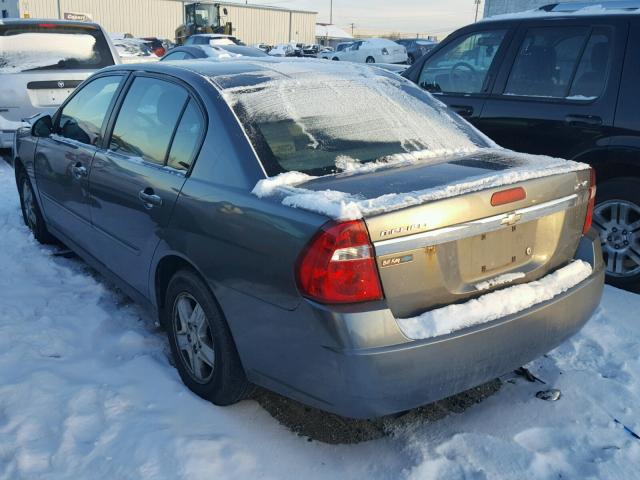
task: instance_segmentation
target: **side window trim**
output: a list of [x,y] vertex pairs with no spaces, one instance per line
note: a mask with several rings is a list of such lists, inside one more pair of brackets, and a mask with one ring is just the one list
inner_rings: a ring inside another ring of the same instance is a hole
[[[143,77],[152,78],[176,84],[185,89],[187,93],[187,98],[182,108],[176,124],[171,134],[171,138],[165,154],[164,164],[161,165],[143,160],[147,165],[162,169],[169,169],[174,172],[184,175],[188,177],[190,175],[203,144],[209,124],[209,119],[202,105],[202,101],[192,87],[176,78],[168,75],[141,71],[133,71],[120,86],[120,90],[117,94],[117,99],[111,109],[103,140],[102,150],[108,151],[116,121],[127,94],[136,78]],[[175,136],[185,111],[192,100],[199,109],[204,122],[203,129],[198,140],[199,143],[194,155],[191,165],[188,171],[181,171],[167,166],[167,162],[169,157]]]

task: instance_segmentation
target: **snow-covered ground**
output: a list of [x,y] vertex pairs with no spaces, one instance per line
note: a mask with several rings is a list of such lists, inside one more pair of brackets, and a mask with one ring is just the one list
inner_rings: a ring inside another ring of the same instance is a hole
[[[21,221],[12,170],[0,161],[0,479],[198,479],[213,478],[312,479],[489,478],[524,479],[574,478],[625,479],[640,478],[640,441],[628,431],[640,432],[640,296],[607,287],[601,309],[581,333],[528,368],[548,384],[531,383],[520,377],[508,378],[499,393],[460,413],[430,424],[397,422],[395,430],[385,438],[355,445],[328,445],[297,436],[278,423],[253,400],[222,409],[200,399],[186,389],[168,360],[166,339],[146,315],[107,286],[80,261],[53,256],[54,249],[37,245]],[[534,397],[537,391],[551,387],[562,390],[561,400],[549,403]]]

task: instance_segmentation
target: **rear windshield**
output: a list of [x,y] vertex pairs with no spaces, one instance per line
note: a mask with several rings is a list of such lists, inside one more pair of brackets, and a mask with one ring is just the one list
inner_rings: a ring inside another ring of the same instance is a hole
[[278,72],[262,71],[218,77],[216,81],[223,89],[223,95],[235,111],[269,176],[288,171],[298,171],[313,175],[331,174],[341,170],[345,162],[362,164],[398,155],[430,156],[474,150],[488,144],[484,136],[460,118],[451,114],[445,106],[413,84],[393,74],[370,68],[323,63],[321,68],[297,71],[296,62],[272,64]]
[[106,41],[100,29],[89,25],[85,26],[72,26],[42,23],[38,24],[0,25],[0,73],[13,73],[40,70],[63,70],[98,69],[114,64],[113,57]]

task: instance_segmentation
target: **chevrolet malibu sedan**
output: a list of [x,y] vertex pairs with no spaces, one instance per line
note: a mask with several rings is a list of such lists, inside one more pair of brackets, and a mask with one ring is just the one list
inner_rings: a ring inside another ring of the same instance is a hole
[[277,60],[214,62],[185,61],[109,67],[89,78],[69,97],[53,116],[43,115],[19,132],[14,162],[24,221],[40,242],[59,240],[161,319],[181,378],[192,391],[220,406],[238,402],[257,384],[318,408],[351,417],[373,417],[413,408],[489,381],[549,351],[580,329],[598,305],[603,287],[603,266],[598,238],[590,228],[595,185],[591,169],[580,163],[514,153],[500,148],[415,85],[391,73],[358,65],[308,60],[289,62]]

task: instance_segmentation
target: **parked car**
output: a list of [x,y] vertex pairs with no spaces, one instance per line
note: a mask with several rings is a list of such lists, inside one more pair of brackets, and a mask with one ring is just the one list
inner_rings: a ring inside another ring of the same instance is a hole
[[114,46],[123,63],[138,63],[159,61],[159,57],[154,52],[151,47],[151,42],[135,38],[121,38],[112,40]]
[[269,57],[263,51],[256,48],[236,45],[214,45],[210,46],[204,45],[194,45],[177,47],[168,52],[160,61],[186,60],[200,58],[224,59],[242,57]]
[[600,232],[607,269],[607,281],[622,288],[640,286],[640,116],[640,100],[637,95],[640,72],[635,66],[640,53],[640,15],[628,10],[602,9],[583,9],[584,4],[553,4],[544,10],[482,21],[458,30],[403,74],[436,96],[502,146],[526,152],[578,160],[593,165],[599,179],[595,222]]
[[407,57],[406,48],[390,40],[379,38],[373,38],[365,40],[359,40],[348,45],[342,50],[334,52],[330,54],[322,54],[321,57],[327,59],[348,61],[362,63],[407,63]]
[[279,44],[274,46],[267,54],[274,57],[284,57],[301,56],[299,53],[299,49],[295,46],[297,45],[292,43],[285,44]]
[[186,39],[183,45],[231,45],[233,44],[238,45],[244,45],[241,41],[234,36],[230,35],[220,34],[194,34]]
[[68,21],[46,20],[0,19],[0,81],[2,85],[0,89],[0,148],[10,148],[13,143],[14,132],[24,119],[43,111],[53,112],[82,81],[100,68],[120,63],[119,57],[108,37],[98,24]]
[[148,41],[151,50],[157,57],[161,57],[165,55],[168,49],[168,41],[159,39],[156,37],[143,37],[142,40]]
[[[409,409],[481,384],[524,364],[557,346],[586,322],[598,304],[603,288],[604,271],[598,238],[589,228],[595,183],[586,164],[534,157],[494,148],[485,137],[429,95],[397,75],[364,65],[269,59],[258,61],[164,63],[110,67],[89,78],[52,116],[43,115],[19,133],[14,164],[24,220],[40,242],[56,237],[160,318],[167,331],[176,367],[186,385],[199,395],[220,405],[234,404],[258,384],[319,408],[352,417],[371,417]],[[333,103],[308,101],[331,96]]]
[[272,46],[268,44],[264,43],[260,43],[253,45],[253,47],[261,50],[266,53],[267,53],[271,50]]
[[422,56],[432,50],[437,44],[437,42],[426,39],[417,38],[413,39],[402,39],[396,40],[396,43],[402,45],[406,48],[407,52],[408,59],[407,63],[410,65],[414,63],[416,59],[420,58]]

